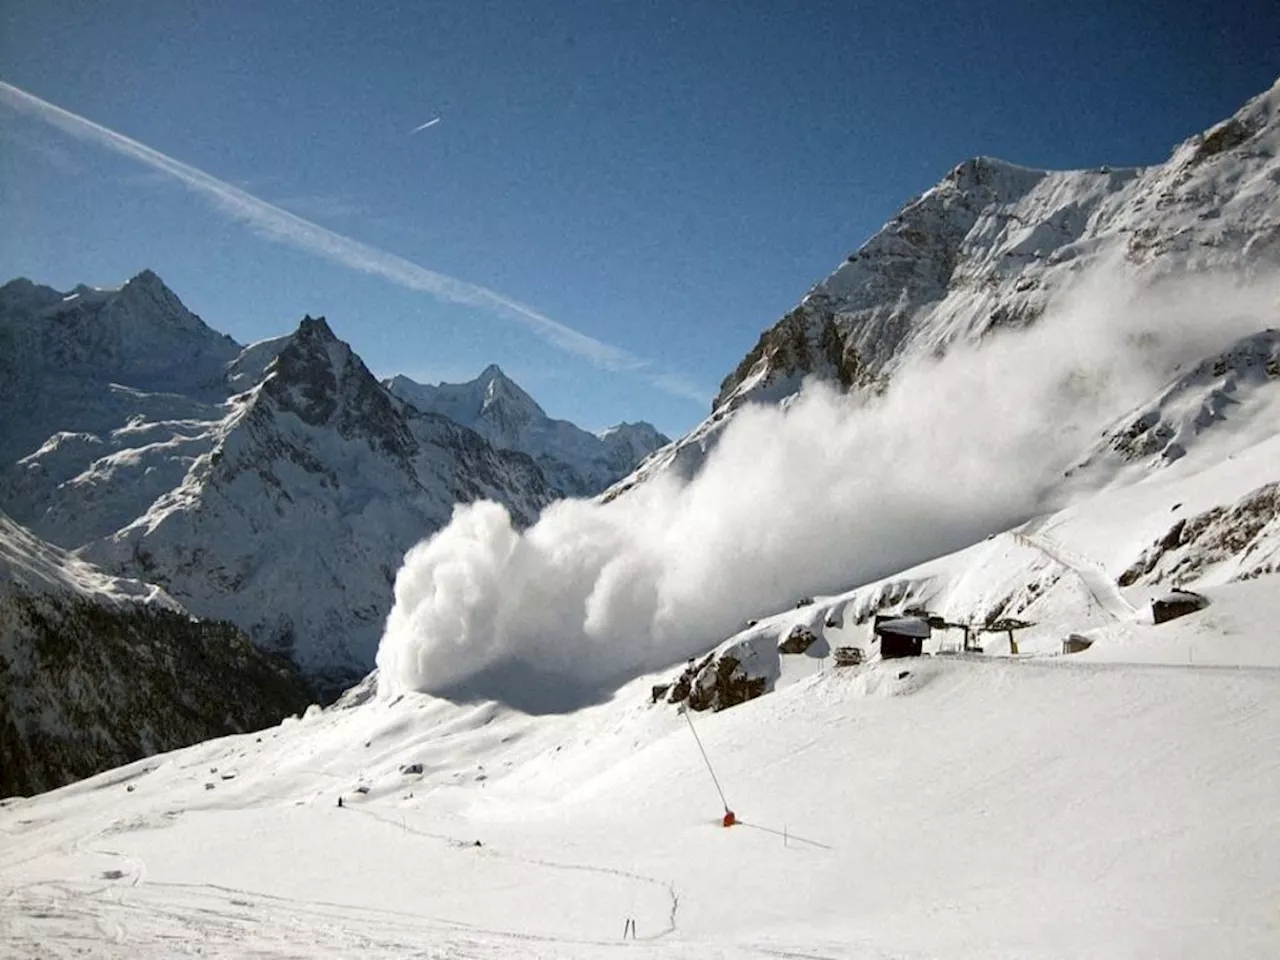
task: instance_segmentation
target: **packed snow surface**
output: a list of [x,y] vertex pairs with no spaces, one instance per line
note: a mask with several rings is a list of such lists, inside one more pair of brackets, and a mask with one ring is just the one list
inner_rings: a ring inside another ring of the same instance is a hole
[[[533,716],[489,703],[459,705],[416,693],[385,701],[358,691],[338,706],[264,732],[219,740],[140,762],[40,797],[0,806],[0,952],[9,957],[220,955],[270,957],[722,957],[1273,957],[1280,942],[1280,653],[1272,628],[1280,609],[1273,577],[1212,589],[1210,610],[1158,627],[1133,619],[1125,644],[1101,640],[1086,654],[1070,657],[925,658],[811,673],[756,701],[692,719],[741,825],[725,830],[720,801],[685,719],[666,704],[650,705],[647,677],[624,687],[610,700],[570,714]],[[1217,651],[1214,665],[1187,662],[1187,648]],[[1250,667],[1232,665],[1230,652],[1242,644],[1254,651]],[[629,917],[635,921],[636,941],[621,939]]]

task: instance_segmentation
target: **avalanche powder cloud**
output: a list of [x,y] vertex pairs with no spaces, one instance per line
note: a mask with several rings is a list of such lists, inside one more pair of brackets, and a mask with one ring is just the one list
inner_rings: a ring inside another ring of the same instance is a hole
[[1107,423],[1149,397],[1175,370],[1275,321],[1277,285],[1201,280],[1139,291],[1110,270],[1103,278],[1079,286],[1030,331],[991,338],[980,348],[954,347],[944,359],[905,366],[879,398],[849,397],[813,382],[782,408],[758,406],[741,410],[692,482],[663,477],[608,504],[566,500],[550,506],[532,528],[518,532],[502,506],[487,502],[457,506],[450,525],[408,552],[395,584],[395,600],[377,656],[382,693],[416,690],[457,697],[490,697],[538,709],[569,709],[644,671],[658,669],[700,652],[740,629],[745,618],[782,609],[807,594],[844,589],[964,545],[1046,509],[1065,468]]

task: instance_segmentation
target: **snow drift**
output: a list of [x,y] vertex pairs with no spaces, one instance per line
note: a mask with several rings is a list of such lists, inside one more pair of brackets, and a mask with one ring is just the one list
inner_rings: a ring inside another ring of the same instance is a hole
[[489,502],[458,506],[450,525],[409,552],[396,580],[394,604],[378,652],[381,690],[386,695],[415,690],[459,697],[491,697],[530,709],[567,709],[598,696],[628,676],[674,663],[737,631],[743,620],[792,603],[804,595],[850,587],[964,545],[1054,505],[1063,495],[1063,471],[1113,417],[1150,395],[1185,365],[1275,321],[1278,283],[1209,276],[1139,288],[1117,267],[1092,273],[1059,299],[1030,331],[992,335],[982,346],[954,346],[945,356],[904,367],[880,396],[842,395],[815,381],[781,407],[754,405],[738,413],[700,472],[690,482],[664,476],[608,503],[563,501],[548,507],[534,527],[520,533],[502,507]]

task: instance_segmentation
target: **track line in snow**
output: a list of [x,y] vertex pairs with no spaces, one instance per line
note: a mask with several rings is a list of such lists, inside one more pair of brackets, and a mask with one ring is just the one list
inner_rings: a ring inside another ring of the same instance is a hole
[[[663,879],[616,868],[589,864],[576,864],[522,856],[491,847],[484,847],[485,855],[515,863],[521,863],[555,870],[584,872],[617,877],[634,882],[661,887],[668,897],[670,908],[666,927],[659,931],[636,939],[650,941],[666,937],[675,931],[680,896],[674,885]],[[470,842],[445,835],[433,833],[409,826],[405,820],[395,820],[372,811],[355,806],[345,808],[405,832],[457,846],[468,846]],[[504,932],[506,936],[527,936],[519,933]],[[540,940],[545,938],[539,935],[527,935]],[[596,942],[576,940],[572,942]],[[496,933],[501,931],[484,931]]]
[[1101,608],[1113,618],[1119,621],[1135,620],[1139,612],[1125,597],[1099,564],[1065,549],[1062,545],[1041,533],[1027,533],[1014,531],[1013,536],[1016,541],[1039,551],[1055,562],[1076,574]]

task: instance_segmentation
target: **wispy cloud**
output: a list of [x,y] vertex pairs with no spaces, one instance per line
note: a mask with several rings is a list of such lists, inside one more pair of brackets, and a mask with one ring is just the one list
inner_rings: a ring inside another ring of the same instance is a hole
[[433,126],[440,122],[441,118],[438,116],[416,127],[410,131],[410,135],[416,134]]
[[0,80],[0,101],[78,138],[100,145],[168,175],[214,204],[224,214],[247,225],[266,238],[307,251],[354,270],[377,276],[408,289],[423,292],[442,300],[487,311],[520,324],[557,349],[606,370],[631,374],[670,394],[703,403],[708,399],[706,393],[695,389],[649,361],[569,327],[500,292],[422,267],[404,258],[327,229],[126,136],[41,99]]
[[367,218],[370,212],[366,206],[347,196],[328,194],[305,194],[280,197],[276,199],[278,205],[298,213],[323,219],[334,219]]

